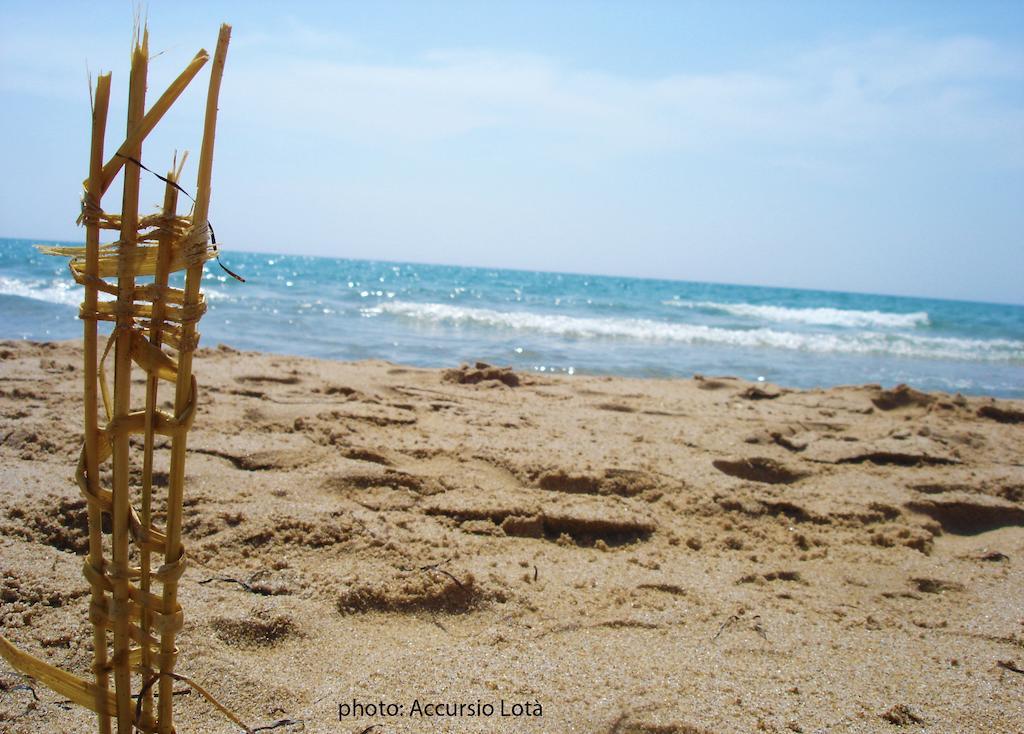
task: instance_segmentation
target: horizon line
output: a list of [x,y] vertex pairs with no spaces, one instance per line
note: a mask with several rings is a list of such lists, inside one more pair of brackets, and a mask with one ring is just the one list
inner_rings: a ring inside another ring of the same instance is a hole
[[[885,293],[863,290],[844,290],[832,288],[702,280],[595,272],[567,271],[548,269],[532,269],[521,267],[464,264],[409,260],[392,260],[381,258],[349,257],[307,253],[290,253],[266,250],[225,249],[220,246],[219,253],[234,252],[250,255],[269,255],[283,257],[301,257],[401,265],[417,265],[437,267],[466,268],[480,270],[502,270],[511,272],[538,273],[579,277],[621,278],[632,280],[647,280],[676,283],[710,285],[745,288],[759,288],[769,290],[792,290],[816,293],[924,300],[1006,307],[1024,308],[1024,299],[1018,302],[912,294]],[[77,244],[77,240],[67,240],[52,238],[3,237],[1,239],[43,244],[48,243]]]

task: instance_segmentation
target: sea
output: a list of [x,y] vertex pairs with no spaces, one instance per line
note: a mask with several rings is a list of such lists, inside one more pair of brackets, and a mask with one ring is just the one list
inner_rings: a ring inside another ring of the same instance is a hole
[[[247,280],[239,283],[213,261],[207,264],[203,284],[210,306],[200,325],[203,346],[226,344],[238,349],[346,360],[380,359],[414,366],[445,367],[481,361],[529,372],[575,375],[619,375],[650,378],[688,378],[694,374],[729,375],[791,387],[824,387],[842,384],[909,384],[919,389],[1024,398],[1024,306],[892,296],[653,279],[435,265],[231,251],[221,254],[226,266]],[[40,254],[33,245],[56,242],[0,238],[0,339],[57,340],[80,338],[83,329],[77,316],[83,290],[71,278],[66,259]]]

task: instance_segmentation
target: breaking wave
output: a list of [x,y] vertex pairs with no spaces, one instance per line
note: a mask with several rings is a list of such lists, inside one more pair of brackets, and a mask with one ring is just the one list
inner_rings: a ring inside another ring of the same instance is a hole
[[81,288],[70,279],[49,281],[41,280],[29,280],[0,276],[0,295],[17,296],[57,304],[78,307],[82,300]]
[[662,301],[663,305],[725,313],[735,316],[775,322],[844,327],[909,328],[928,326],[930,322],[928,312],[890,313],[874,310],[852,310],[832,308],[799,308],[743,303],[726,303],[673,299]]
[[1024,342],[1004,339],[985,340],[943,337],[933,337],[865,331],[844,334],[787,332],[765,328],[733,329],[641,319],[609,318],[588,318],[517,311],[508,312],[443,304],[394,301],[363,309],[363,315],[370,317],[386,314],[427,323],[462,325],[533,332],[544,335],[581,339],[596,338],[691,344],[707,344],[754,348],[769,348],[823,353],[882,354],[916,358],[995,362],[1024,362]]
[[[17,296],[62,305],[78,307],[84,298],[82,287],[70,279],[47,281],[39,279],[23,279],[0,276],[0,295]],[[232,296],[214,287],[205,286],[202,290],[208,301],[231,301]],[[101,292],[97,295],[101,301],[114,300],[112,295]]]

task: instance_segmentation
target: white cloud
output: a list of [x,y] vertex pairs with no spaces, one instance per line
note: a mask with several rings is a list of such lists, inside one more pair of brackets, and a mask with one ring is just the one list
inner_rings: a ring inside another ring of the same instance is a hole
[[[367,63],[370,54],[354,37],[289,18],[272,32],[250,27],[237,31],[223,93],[225,113],[254,127],[387,147],[452,140],[469,134],[499,132],[533,139],[537,145],[579,157],[667,151],[768,147],[795,155],[827,146],[853,147],[865,142],[975,143],[999,160],[1024,165],[1024,107],[1018,90],[1024,78],[1024,54],[982,38],[962,37],[926,40],[884,34],[855,42],[821,44],[757,69],[712,73],[678,72],[646,78],[573,68],[554,58],[479,50],[438,49],[413,63]],[[7,35],[0,47],[0,93],[26,93],[78,101],[85,99],[85,38],[42,37],[30,31]],[[171,77],[191,53],[175,47],[176,53],[156,61],[153,77]],[[125,53],[115,70],[122,79]]]
[[763,70],[709,74],[680,73],[644,79],[569,68],[554,58],[482,52],[438,51],[412,65],[347,63],[280,49],[270,59],[238,58],[225,92],[249,119],[262,119],[277,128],[386,145],[442,140],[480,131],[512,131],[537,136],[539,141],[593,148],[594,154],[742,145],[843,145],[876,138],[976,139],[1020,151],[1023,146],[1020,102],[999,98],[998,84],[1018,84],[1024,76],[1023,57],[980,38],[959,38],[931,41],[878,37],[859,43],[822,46]]

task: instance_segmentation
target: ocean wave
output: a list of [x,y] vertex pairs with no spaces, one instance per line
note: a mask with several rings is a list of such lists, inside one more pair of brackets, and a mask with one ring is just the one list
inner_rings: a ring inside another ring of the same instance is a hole
[[[84,298],[84,293],[80,286],[71,279],[46,281],[39,279],[26,280],[0,276],[0,295],[6,295],[17,296],[62,305],[78,307]],[[203,292],[209,301],[231,301],[235,299],[229,294],[213,288],[205,288]],[[101,301],[114,300],[114,296],[101,292],[97,295]]]
[[0,295],[6,295],[17,296],[57,304],[78,307],[82,300],[82,291],[72,280],[58,280],[48,281],[36,279],[30,280],[0,276]]
[[552,336],[582,339],[596,338],[779,349],[824,353],[879,354],[918,358],[994,362],[1024,362],[1024,342],[1003,339],[985,340],[943,337],[930,337],[869,331],[842,334],[828,333],[795,333],[764,328],[750,329],[731,329],[639,319],[609,318],[586,318],[519,311],[504,312],[481,308],[462,307],[445,304],[394,301],[363,309],[362,314],[372,317],[387,314],[429,323],[463,324],[531,332]]
[[854,310],[823,307],[819,308],[791,308],[787,307],[744,303],[725,303],[706,301],[692,301],[677,299],[663,301],[661,304],[676,307],[717,311],[740,317],[779,322],[798,323],[812,325],[850,327],[910,328],[929,325],[929,314],[923,311],[908,313],[890,313],[874,310]]
[[230,294],[212,287],[207,287],[202,290],[208,301],[231,301],[235,300]]

